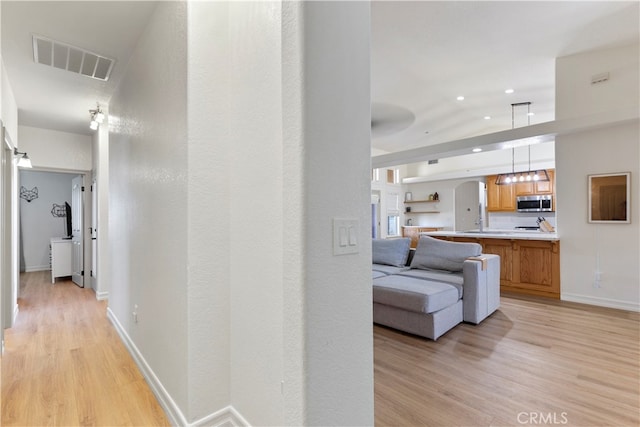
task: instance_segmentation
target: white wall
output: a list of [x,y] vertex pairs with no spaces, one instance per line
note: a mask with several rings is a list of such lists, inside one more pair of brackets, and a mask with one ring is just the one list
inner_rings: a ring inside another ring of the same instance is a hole
[[65,201],[71,204],[72,180],[76,175],[71,174],[20,170],[20,185],[28,190],[32,190],[37,187],[39,197],[29,202],[24,199],[20,198],[21,240],[26,272],[50,269],[49,245],[51,237],[62,237],[66,235],[66,217],[56,217],[52,215],[53,204],[64,205]]
[[[4,209],[1,222],[5,228],[2,245],[2,249],[11,248],[10,253],[3,256],[3,267],[4,271],[0,271],[0,275],[3,279],[3,288],[1,294],[8,299],[0,303],[7,312],[1,313],[3,321],[2,327],[11,327],[18,313],[17,299],[19,294],[19,251],[20,251],[18,230],[19,220],[18,187],[18,170],[13,161],[13,156],[10,150],[4,151],[10,161],[6,165],[0,166],[0,182],[5,190],[10,194],[11,206]],[[10,140],[10,148],[15,148],[19,146],[18,125],[18,112],[15,97],[0,55],[0,72],[1,76],[0,93],[0,116],[3,125],[6,129],[6,139]],[[5,141],[1,141],[3,149],[5,149]],[[12,169],[8,171],[4,167],[9,167]],[[4,280],[10,282],[4,284]]]
[[[102,278],[106,268],[109,281],[109,314],[117,320],[175,404],[186,414],[189,402],[187,367],[188,337],[187,275],[188,223],[186,96],[186,2],[159,2],[134,52],[126,73],[110,102],[109,172],[109,264],[99,271]],[[131,316],[137,303],[138,322]]]
[[430,165],[426,162],[414,163],[406,166],[407,173],[404,177],[409,177],[416,182],[422,178],[426,180],[437,180],[469,178],[507,172],[511,172],[513,167],[517,171],[529,170],[529,163],[531,169],[554,168],[555,162],[554,141],[545,143],[530,145],[530,154],[527,146],[516,147],[512,155],[512,149],[507,149],[483,152],[454,157],[439,159],[438,163]]
[[16,146],[18,143],[18,111],[16,101],[8,77],[5,67],[2,61],[1,70],[2,79],[1,84],[1,114],[2,121]]
[[[640,274],[638,260],[640,256],[640,198],[637,190],[640,186],[640,155],[638,144],[640,137],[639,126],[637,121],[592,131],[560,136],[556,139],[557,217],[561,248],[561,298],[567,300],[640,311]],[[640,70],[638,66],[638,45],[588,53],[558,59],[556,68],[557,80],[557,119],[614,110],[624,106],[637,109],[639,105],[638,93]],[[631,224],[593,224],[587,222],[588,190],[588,174],[631,172]],[[610,81],[594,85],[590,84],[590,75],[610,71]],[[600,287],[594,287],[594,276],[598,269],[602,274]]]
[[[582,53],[558,58],[556,62],[556,119],[558,120],[632,108],[638,108],[640,86],[638,74],[640,57],[638,44],[634,44],[615,48]],[[608,71],[610,77],[609,81],[591,85],[592,76],[600,74]]]
[[[426,200],[430,194],[438,193],[439,199],[438,203],[420,205],[416,204],[406,205],[412,207],[412,210],[425,210],[430,209],[439,211],[441,213],[431,214],[417,214],[403,215],[405,223],[407,218],[413,218],[413,225],[442,227],[446,230],[453,230],[455,225],[455,188],[462,183],[469,181],[469,179],[457,179],[453,180],[446,180],[403,185],[404,191],[411,191],[414,200]],[[479,177],[475,179],[484,182],[484,177]]]
[[26,151],[31,159],[33,168],[80,171],[92,171],[92,140],[91,136],[26,126],[18,126],[20,142],[20,151]]
[[[109,172],[109,115],[107,106],[101,106],[106,116],[105,123],[99,126],[99,130],[92,135],[92,161],[93,169],[91,175],[88,180],[94,179],[96,180],[97,206],[96,260],[96,264],[93,268],[93,273],[96,281],[92,283],[98,299],[108,299],[110,283],[108,264],[109,265]],[[85,185],[89,186],[91,182],[86,182]]]
[[[285,168],[283,209],[285,213],[285,227],[289,226],[289,210],[303,220],[301,249],[305,280],[299,284],[304,286],[306,375],[306,425],[373,425],[373,361],[371,285],[370,267],[371,263],[370,226],[370,66],[370,6],[368,2],[303,2],[303,32],[295,37],[302,37],[302,47],[292,58],[303,65],[303,92],[284,101],[295,105],[302,100],[302,121],[289,123],[289,132],[301,130],[301,152],[296,146],[296,138],[284,149],[298,154],[299,163]],[[359,222],[360,253],[351,255],[332,256],[332,218],[356,218]],[[285,74],[285,94],[290,95],[298,86]],[[290,187],[302,191],[290,200],[289,187],[300,180],[304,187]],[[303,203],[299,210],[295,207],[298,196]],[[289,326],[289,319],[285,317],[285,327]],[[287,263],[284,277],[288,277]]]
[[[200,419],[231,404],[231,374],[230,332],[231,295],[230,248],[233,233],[230,228],[231,214],[230,201],[234,170],[239,169],[230,160],[230,119],[231,115],[230,58],[233,52],[229,38],[229,2],[188,2],[188,83],[187,87],[188,103],[188,208],[187,219],[189,276],[188,281],[188,353],[187,357],[189,389],[188,416],[189,420]],[[260,192],[255,189],[248,200],[256,200]],[[264,400],[270,403],[279,398],[279,393]],[[265,417],[278,410],[277,406],[266,410]],[[251,222],[261,229],[259,221]],[[260,398],[255,406],[262,408]],[[255,213],[255,204],[251,210]]]
[[[231,52],[229,74],[233,100],[230,104],[230,140],[234,141],[229,158],[231,164],[243,164],[242,168],[229,169],[232,195],[230,202],[231,333],[230,350],[231,369],[230,384],[232,404],[251,425],[283,425],[283,397],[281,389],[284,344],[283,327],[283,252],[285,225],[282,219],[284,190],[282,91],[282,11],[280,2],[238,2],[229,5],[229,40]],[[259,218],[259,231],[249,225]],[[256,218],[255,206],[260,210]]]
[[[369,5],[365,3],[176,3],[161,3],[140,41],[123,82],[110,104],[111,122],[109,171],[110,315],[150,371],[149,377],[178,424],[229,422],[257,425],[373,425],[373,374],[369,223],[370,164],[361,160],[370,158],[369,39]],[[333,218],[353,218],[359,221],[360,252],[354,255],[333,256]],[[133,304],[138,304],[138,324],[132,321]]]

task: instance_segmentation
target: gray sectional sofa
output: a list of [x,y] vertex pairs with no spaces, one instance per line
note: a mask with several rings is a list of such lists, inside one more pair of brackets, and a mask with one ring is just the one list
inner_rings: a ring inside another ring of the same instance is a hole
[[410,248],[410,238],[373,239],[373,322],[435,340],[462,321],[478,324],[498,308],[500,301],[500,258],[496,255],[482,254],[480,245],[476,243],[449,242],[422,235],[414,252]]

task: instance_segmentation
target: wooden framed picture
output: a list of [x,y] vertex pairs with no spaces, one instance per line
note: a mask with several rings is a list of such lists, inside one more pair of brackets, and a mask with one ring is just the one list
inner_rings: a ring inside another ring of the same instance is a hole
[[589,190],[589,214],[588,221],[591,223],[630,223],[630,199],[631,195],[630,184],[630,172],[623,173],[601,174],[588,176]]

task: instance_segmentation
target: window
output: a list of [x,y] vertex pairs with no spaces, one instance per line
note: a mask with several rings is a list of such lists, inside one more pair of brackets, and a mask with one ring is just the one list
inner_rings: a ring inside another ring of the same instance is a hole
[[399,169],[388,169],[387,172],[387,183],[392,184],[398,184],[400,183],[399,174]]
[[388,236],[400,236],[400,219],[399,215],[395,214],[396,215],[389,215],[387,224],[388,232],[387,231]]

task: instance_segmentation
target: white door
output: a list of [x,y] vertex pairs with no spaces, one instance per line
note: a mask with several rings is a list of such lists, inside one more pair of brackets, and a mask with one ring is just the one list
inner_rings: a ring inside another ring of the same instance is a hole
[[486,222],[484,211],[484,183],[477,181],[468,181],[459,185],[455,189],[455,231],[465,231],[480,228],[479,220],[483,220],[483,226]]
[[84,287],[84,263],[83,240],[83,193],[84,189],[83,184],[83,177],[80,175],[72,179],[72,256],[72,281],[81,287]]

